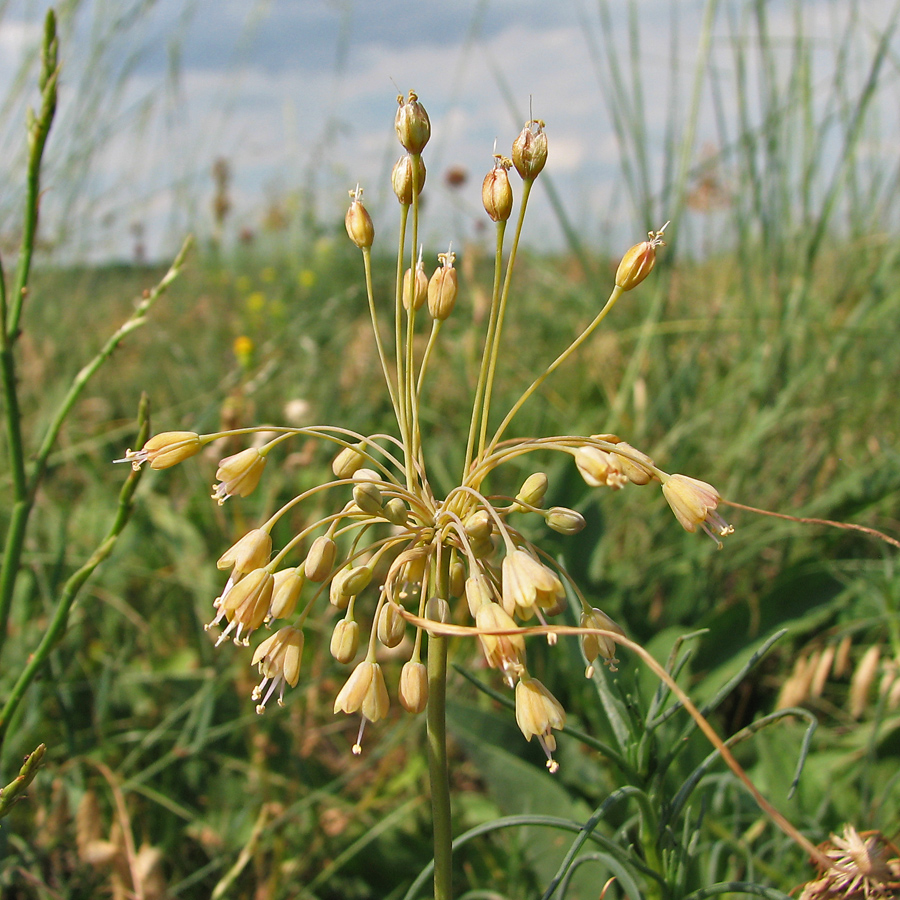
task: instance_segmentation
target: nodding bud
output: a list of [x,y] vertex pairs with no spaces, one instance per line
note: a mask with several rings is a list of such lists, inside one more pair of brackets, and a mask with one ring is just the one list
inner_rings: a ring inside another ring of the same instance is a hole
[[330,644],[330,652],[334,659],[340,663],[345,664],[349,663],[355,656],[359,645],[359,626],[355,620],[344,618],[337,623],[333,632]]
[[[542,503],[548,487],[548,478],[546,474],[542,472],[537,472],[528,476],[517,494],[515,499],[528,506],[536,507],[540,507]],[[518,504],[514,504],[514,508],[523,509]]]
[[544,167],[547,157],[547,138],[544,132],[545,123],[540,120],[532,120],[527,122],[513,144],[512,151],[512,161],[519,175],[525,180],[533,180],[538,176]]
[[395,127],[398,138],[402,146],[411,154],[420,154],[430,138],[431,128],[429,117],[423,106],[418,102],[418,98],[415,92],[410,90],[406,102],[400,94],[397,99],[399,107],[395,119]]
[[405,502],[398,496],[387,501],[384,506],[383,514],[386,519],[393,524],[399,526],[404,526],[407,524],[409,512]]
[[576,511],[568,508],[560,507],[553,507],[547,511],[546,522],[550,528],[559,533],[569,536],[577,534],[584,529],[586,523],[584,517]]
[[404,664],[401,670],[400,680],[398,690],[398,698],[406,711],[416,714],[421,713],[426,708],[428,697],[428,680],[426,666],[417,660],[410,660]]
[[402,302],[405,309],[410,310],[410,302],[412,298],[412,308],[416,310],[420,309],[426,301],[428,296],[428,279],[424,269],[424,265],[420,259],[416,266],[413,283],[411,284],[413,278],[412,269],[407,269],[404,275],[402,285]]
[[385,603],[382,608],[377,621],[376,631],[378,640],[386,647],[393,648],[399,645],[403,639],[405,631],[406,622],[392,603]]
[[509,218],[512,210],[513,200],[512,190],[509,182],[508,171],[512,164],[511,160],[499,154],[494,154],[494,168],[485,176],[482,187],[482,199],[485,210],[493,221],[504,221]]
[[354,191],[350,191],[351,203],[345,218],[345,224],[348,235],[355,245],[361,249],[372,247],[374,236],[374,226],[371,218],[362,202],[363,191],[358,186]]
[[354,486],[352,493],[353,499],[356,504],[362,512],[371,515],[381,515],[383,508],[383,497],[379,488],[374,484],[370,482],[363,482]]
[[414,197],[420,194],[424,186],[426,175],[426,169],[421,157],[408,154],[399,159],[393,168],[391,178],[393,190],[401,204],[407,206],[411,205]]
[[428,285],[428,307],[431,314],[436,320],[444,320],[450,316],[455,305],[457,290],[457,272],[454,267],[455,253],[448,251],[447,253],[437,255],[441,265],[436,269]]
[[351,478],[354,474],[365,465],[366,459],[363,452],[364,444],[361,442],[357,444],[343,448],[334,459],[332,463],[332,471],[336,478],[343,479]]
[[617,269],[615,281],[617,286],[626,291],[630,290],[642,282],[654,267],[656,258],[656,248],[665,245],[663,238],[665,230],[670,222],[666,222],[658,232],[648,232],[648,240],[635,245],[628,250],[622,259]]
[[314,540],[304,564],[304,571],[307,579],[313,582],[323,582],[329,575],[333,566],[337,549],[334,540],[326,535],[321,535]]
[[481,509],[474,512],[467,517],[464,523],[464,531],[470,538],[479,539],[487,538],[492,534],[493,528],[493,521],[489,513],[485,509]]
[[461,561],[457,560],[450,565],[449,582],[449,591],[450,595],[456,598],[462,597],[465,589],[466,571],[466,567]]

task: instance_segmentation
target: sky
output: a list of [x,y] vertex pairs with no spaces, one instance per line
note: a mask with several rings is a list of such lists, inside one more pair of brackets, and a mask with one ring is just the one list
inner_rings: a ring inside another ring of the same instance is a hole
[[[708,36],[711,63],[724,95],[735,89],[734,34],[753,37],[743,0],[608,0],[443,0],[69,0],[60,4],[62,74],[58,120],[48,145],[43,236],[65,256],[94,260],[131,257],[138,225],[148,258],[160,259],[176,250],[186,230],[207,238],[212,232],[213,164],[220,158],[229,162],[231,208],[222,239],[229,246],[242,231],[260,234],[268,207],[294,211],[299,197],[309,198],[319,222],[340,222],[349,189],[361,183],[377,225],[396,216],[396,202],[389,192],[389,169],[401,152],[392,128],[397,94],[414,88],[431,116],[434,137],[426,152],[426,240],[440,249],[471,237],[480,218],[480,183],[491,164],[494,145],[505,154],[530,113],[546,122],[549,145],[547,174],[555,205],[545,189],[536,191],[525,236],[536,247],[562,248],[567,223],[585,244],[615,251],[616,242],[628,245],[668,218],[666,185],[682,165],[693,171],[727,139],[707,85],[701,83],[695,128],[689,127],[696,66],[704,56],[704,17],[712,4],[718,11]],[[14,241],[24,145],[21,126],[26,103],[35,104],[35,58],[46,1],[0,0],[0,155],[13,163],[0,177],[0,251]],[[813,47],[823,110],[833,89],[836,46],[855,8],[859,40],[846,61],[848,81],[864,78],[867,54],[895,6],[885,0],[810,0],[802,5],[805,34]],[[766,15],[777,53],[787,60],[796,26],[793,2],[771,0]],[[643,150],[639,152],[615,128],[615,112],[623,106],[641,111]],[[897,148],[897,110],[885,110],[878,153]],[[448,188],[443,176],[452,166],[468,172],[461,188]],[[631,177],[621,161],[642,156],[644,171]],[[626,83],[618,91],[613,82],[617,63]],[[710,226],[684,220],[688,233]],[[749,53],[750,81],[754,82],[754,53]],[[629,7],[637,40],[629,37]],[[602,9],[610,10],[604,31]]]

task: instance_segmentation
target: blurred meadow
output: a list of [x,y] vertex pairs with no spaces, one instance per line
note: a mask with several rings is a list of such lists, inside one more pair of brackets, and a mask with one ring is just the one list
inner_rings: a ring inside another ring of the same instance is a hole
[[[616,433],[665,467],[715,484],[735,533],[722,548],[679,527],[661,495],[589,488],[564,453],[505,467],[491,490],[511,496],[535,467],[550,476],[546,504],[574,507],[588,523],[577,536],[540,536],[589,597],[676,674],[724,737],[746,730],[734,751],[760,790],[816,845],[849,824],[896,841],[900,828],[900,587],[896,547],[864,532],[756,515],[726,502],[900,534],[900,239],[900,5],[843,0],[572,3],[541,48],[539,15],[526,3],[520,32],[501,27],[514,3],[459,4],[446,73],[429,70],[417,12],[404,38],[402,4],[388,5],[411,59],[391,72],[403,92],[413,86],[431,113],[436,145],[422,199],[427,270],[452,239],[461,280],[458,307],[443,329],[422,416],[433,484],[446,492],[461,467],[491,288],[492,243],[478,193],[496,137],[504,154],[529,113],[547,122],[549,152],[518,262],[495,395],[503,410],[597,313],[626,248],[671,219],[655,271],[521,410],[516,435]],[[59,113],[45,153],[46,196],[16,351],[19,415],[30,461],[78,373],[163,276],[189,229],[197,240],[176,280],[82,390],[55,441],[31,512],[0,660],[0,701],[5,702],[51,622],[67,580],[106,538],[127,471],[110,463],[137,445],[135,420],[142,391],[149,396],[153,430],[224,431],[256,424],[336,424],[367,434],[395,429],[371,337],[361,259],[343,229],[347,189],[362,181],[376,227],[375,294],[392,297],[397,203],[390,190],[395,89],[387,77],[363,91],[364,63],[384,41],[359,6],[309,4],[336,24],[333,58],[320,61],[328,103],[309,113],[297,99],[299,163],[254,173],[239,147],[250,97],[227,99],[214,144],[192,154],[178,102],[190,85],[182,56],[212,5],[98,2],[61,4]],[[0,890],[4,898],[402,898],[432,857],[423,718],[396,709],[368,730],[362,757],[351,756],[357,723],[331,712],[346,671],[328,653],[337,611],[308,620],[300,681],[280,708],[255,715],[250,651],[214,644],[203,626],[224,580],[215,562],[227,547],[299,492],[331,478],[332,447],[308,440],[281,446],[254,495],[218,506],[208,497],[218,461],[247,443],[230,437],[168,472],[146,471],[113,552],[82,587],[62,634],[1,732],[0,783],[12,782],[25,755],[46,744],[41,770],[0,826]],[[605,897],[701,897],[710,884],[754,884],[719,895],[780,897],[816,875],[804,852],[779,833],[638,661],[621,650],[619,672],[588,680],[575,638],[553,651],[531,638],[532,669],[565,706],[574,735],[559,736],[560,772],[549,775],[538,747],[521,739],[508,698],[471,641],[452,645],[449,707],[454,835],[481,828],[453,857],[459,897],[598,897],[608,876],[618,876]],[[2,108],[0,250],[9,293],[20,251],[25,184],[25,105],[38,106],[38,41],[21,56]],[[643,823],[627,801],[603,807],[594,857],[553,881],[576,835],[535,825],[536,813],[580,825],[627,781],[656,804],[660,847],[682,861],[665,885],[640,880],[609,847],[629,848]],[[172,41],[162,83],[146,75],[158,47],[132,38],[168,10]],[[276,4],[248,4],[236,59],[285,11]],[[284,539],[330,510],[316,498],[278,523]],[[41,22],[44,4],[0,4],[0,39],[6,21]],[[147,152],[140,176],[122,166],[131,139]],[[11,451],[0,450],[0,488],[13,497]],[[406,656],[382,657],[391,686]],[[580,65],[574,84],[560,68],[569,53]],[[0,504],[4,537],[13,517],[13,502]]]

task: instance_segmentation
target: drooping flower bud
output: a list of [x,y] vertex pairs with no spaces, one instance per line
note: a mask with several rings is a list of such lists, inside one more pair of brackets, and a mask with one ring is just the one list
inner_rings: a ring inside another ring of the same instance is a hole
[[635,287],[643,281],[654,267],[656,258],[656,248],[665,245],[663,238],[664,232],[669,223],[667,222],[658,232],[648,232],[648,240],[635,245],[628,250],[621,260],[616,273],[615,282],[622,290],[627,291]]
[[344,618],[337,623],[333,632],[330,644],[330,652],[334,659],[340,663],[345,664],[349,663],[355,656],[359,645],[359,626],[355,620]]
[[335,574],[329,587],[329,599],[332,605],[340,609],[346,609],[351,598],[356,596],[366,588],[371,581],[372,571],[368,566],[353,567],[348,565]]
[[302,567],[292,567],[275,572],[272,597],[266,618],[266,622],[290,617],[294,611],[305,582],[305,577]]
[[544,132],[545,123],[540,120],[529,120],[513,143],[512,152],[512,161],[519,175],[525,180],[534,180],[540,173],[544,167],[547,157],[547,138]]
[[217,564],[218,570],[227,570],[233,567],[233,574],[238,577],[267,564],[272,550],[272,537],[265,529],[253,529],[241,538],[218,559]]
[[363,482],[354,486],[352,494],[354,501],[361,511],[370,515],[381,515],[383,507],[383,498],[380,490],[376,485],[371,482]]
[[320,535],[313,542],[304,564],[304,569],[307,579],[314,582],[323,582],[329,575],[333,566],[337,549],[334,540],[326,535]]
[[391,176],[393,190],[400,203],[405,206],[409,206],[413,203],[414,189],[416,195],[421,194],[426,178],[426,168],[420,155],[413,156],[408,154],[398,159],[393,168]]
[[405,310],[410,310],[410,297],[415,310],[421,309],[428,297],[428,280],[421,257],[416,265],[414,283],[411,287],[412,274],[410,268],[405,271],[402,286],[402,302]]
[[386,647],[391,648],[398,646],[404,637],[406,622],[392,603],[385,602],[382,606],[378,619],[376,628],[378,640]]
[[584,529],[586,523],[584,517],[576,511],[565,507],[552,507],[547,511],[546,522],[550,528],[559,533],[569,536],[577,534]]
[[200,451],[202,444],[198,435],[192,432],[175,431],[160,433],[150,438],[140,451],[127,450],[125,457],[114,462],[130,462],[136,472],[144,462],[149,462],[152,469],[164,469],[175,465]]
[[482,199],[485,210],[493,221],[506,221],[511,214],[513,203],[513,196],[511,187],[509,182],[508,171],[512,164],[511,160],[499,154],[494,154],[494,165],[490,172],[485,176],[482,187]]
[[462,597],[465,589],[466,571],[466,566],[458,559],[451,563],[449,577],[449,592],[452,597],[458,598]]
[[397,99],[399,107],[395,119],[395,127],[398,138],[401,144],[409,153],[420,154],[430,138],[431,128],[429,117],[423,106],[419,103],[417,95],[414,91],[410,90],[406,102],[400,94]]
[[515,499],[529,506],[540,508],[548,487],[548,478],[546,474],[542,472],[537,472],[528,476],[517,494]]
[[352,477],[354,473],[365,465],[366,459],[362,451],[364,446],[361,442],[358,444],[346,447],[341,450],[334,459],[332,463],[332,471],[336,478],[345,479]]
[[362,202],[363,191],[358,186],[354,191],[350,191],[351,203],[345,218],[345,224],[348,235],[355,245],[361,249],[370,248],[374,240],[374,227],[371,217]]
[[401,705],[409,712],[415,714],[421,713],[426,708],[428,697],[428,682],[426,666],[417,660],[408,660],[401,669],[400,680],[398,690],[398,695]]
[[409,511],[405,502],[400,497],[393,497],[384,504],[383,514],[386,519],[393,524],[399,526],[405,526],[408,520]]
[[[646,485],[654,476],[652,469],[643,466],[638,462],[622,454],[616,453],[620,469],[633,484],[640,485]],[[617,447],[627,451],[633,457],[646,462],[649,466],[653,466],[653,462],[650,457],[623,441],[618,443]]]
[[465,533],[471,538],[476,539],[484,539],[489,537],[493,530],[493,521],[489,513],[484,509],[478,509],[467,517],[464,523],[464,527]]
[[428,307],[431,314],[436,320],[444,320],[450,316],[455,305],[457,293],[457,272],[454,267],[455,253],[449,251],[445,254],[439,254],[438,258],[441,264],[435,271],[428,285]]

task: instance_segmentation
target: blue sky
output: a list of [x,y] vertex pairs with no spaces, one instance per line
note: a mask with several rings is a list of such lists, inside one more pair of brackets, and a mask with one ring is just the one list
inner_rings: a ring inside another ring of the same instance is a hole
[[[317,211],[322,219],[339,219],[347,190],[360,181],[375,215],[394,215],[386,174],[400,151],[392,134],[397,90],[416,89],[431,115],[434,133],[427,155],[428,241],[464,240],[479,214],[480,182],[490,163],[494,139],[505,153],[526,117],[530,97],[536,116],[548,122],[549,172],[567,216],[587,241],[606,246],[637,237],[661,221],[642,222],[619,169],[620,149],[604,94],[608,56],[592,55],[591,45],[604,48],[597,0],[76,0],[61,5],[64,64],[59,123],[48,150],[47,229],[63,227],[69,252],[91,258],[128,257],[133,238],[128,233],[132,222],[144,223],[148,253],[155,258],[170,253],[188,228],[208,235],[212,194],[211,166],[218,156],[227,159],[233,172],[233,211],[226,240],[243,227],[258,229],[264,209],[274,199],[286,204],[299,188],[314,185]],[[640,74],[647,136],[648,194],[658,195],[666,174],[666,119],[674,104],[687,111],[706,0],[640,0],[636,4],[640,36],[635,69]],[[28,66],[47,4],[28,0],[0,4],[0,86],[13,85],[0,112],[0,150],[5,158],[22,158],[20,125],[25,101],[34,102],[33,93],[16,88],[15,76]],[[845,0],[808,0],[805,28],[821,45],[825,69],[818,78],[826,92],[832,76],[826,70],[851,5]],[[713,59],[727,89],[734,23],[741,27],[739,0],[722,0],[713,34]],[[532,244],[561,247],[559,220],[540,190],[527,232]],[[694,163],[721,142],[706,91],[690,151]],[[626,66],[632,59],[621,0],[610,0],[613,38]],[[787,38],[792,32],[791,3],[772,2],[769,7],[770,28]],[[463,166],[470,179],[461,191],[446,190],[441,175],[449,166]],[[868,0],[861,5],[874,28],[888,19],[891,3]],[[4,181],[0,201],[0,235],[10,234],[10,204],[15,195]],[[898,133],[896,121],[885,121],[885,140]]]

